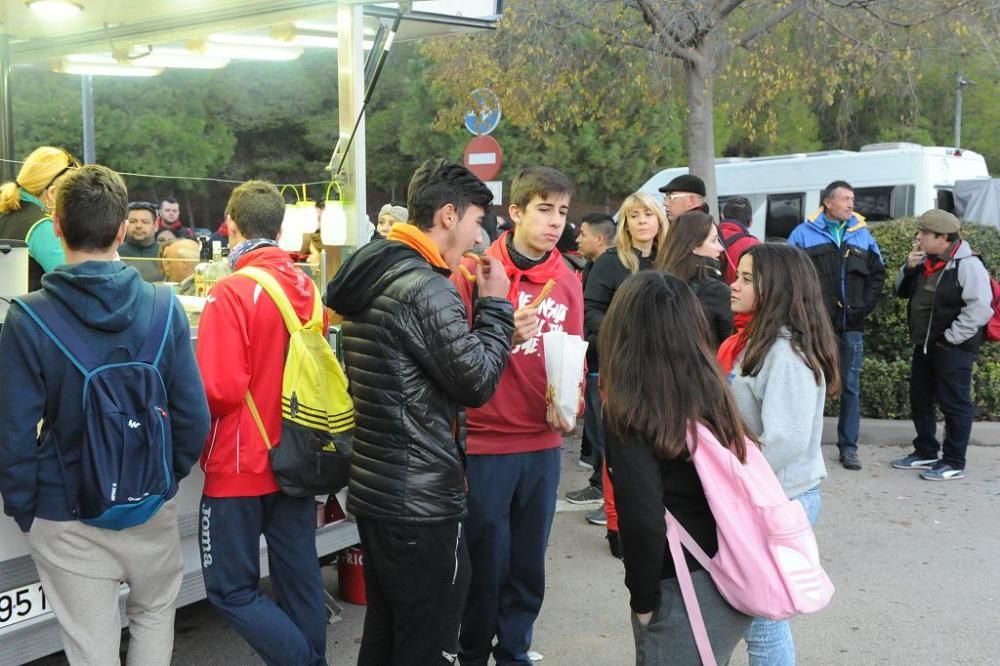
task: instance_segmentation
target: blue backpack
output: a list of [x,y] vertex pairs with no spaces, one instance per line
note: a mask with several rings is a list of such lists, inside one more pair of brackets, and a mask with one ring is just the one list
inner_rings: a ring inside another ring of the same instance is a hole
[[[167,409],[167,393],[158,365],[171,330],[173,291],[168,287],[154,287],[154,301],[150,327],[140,351],[131,361],[108,363],[97,358],[76,332],[75,328],[40,291],[16,300],[84,377],[82,394],[84,437],[80,444],[56,448],[67,480],[80,479],[79,487],[67,487],[67,495],[73,515],[83,523],[102,528],[120,530],[144,523],[158,511],[174,488],[171,428]],[[77,467],[79,473],[65,473]]]

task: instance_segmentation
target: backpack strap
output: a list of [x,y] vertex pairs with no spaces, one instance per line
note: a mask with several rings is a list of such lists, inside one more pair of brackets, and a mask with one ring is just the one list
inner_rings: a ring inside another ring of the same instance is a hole
[[[165,285],[158,286],[154,285],[154,292],[153,309],[150,326],[143,344],[135,360],[157,366],[161,357],[172,328],[173,290],[171,286]],[[162,334],[157,338],[155,332],[162,330]]]
[[14,299],[36,323],[43,332],[78,370],[86,377],[92,370],[100,365],[100,361],[92,354],[90,347],[83,343],[74,328],[51,302],[44,292],[36,292],[27,296]]
[[273,448],[270,439],[251,393],[248,388],[245,394],[244,400],[248,407],[264,443],[266,448],[270,451]]
[[[50,299],[44,296],[44,292],[37,292],[37,296],[24,297],[15,299],[42,330],[83,375],[87,375],[103,363],[91,350],[91,346],[85,343],[77,333],[77,329],[52,303]],[[155,365],[159,362],[171,329],[171,313],[173,302],[173,292],[171,287],[154,287],[154,298],[151,324],[139,353],[135,360]],[[159,330],[163,330],[162,336],[157,337],[154,333]]]
[[700,658],[703,666],[716,666],[716,662],[697,598],[690,572],[682,548],[682,542],[709,574],[712,570],[710,560],[704,552],[670,512],[665,508],[668,543],[683,600]]
[[312,313],[310,319],[305,324],[301,323],[298,315],[292,306],[286,292],[271,274],[257,267],[249,266],[239,269],[235,274],[242,274],[257,282],[268,294],[280,312],[290,334],[303,328],[317,325],[322,326],[323,318],[322,300],[316,285],[312,282],[314,296]]
[[715,225],[723,247],[723,254],[725,255],[727,264],[736,272],[737,266],[730,254],[730,248],[738,241],[752,235],[746,228],[734,234],[727,239],[722,235],[721,222]]

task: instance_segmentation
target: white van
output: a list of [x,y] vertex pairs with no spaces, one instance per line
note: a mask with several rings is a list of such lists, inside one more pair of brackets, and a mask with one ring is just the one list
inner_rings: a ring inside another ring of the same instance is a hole
[[[754,210],[751,232],[760,239],[783,239],[812,212],[820,206],[820,192],[833,180],[846,180],[855,190],[855,209],[868,220],[875,221],[918,215],[931,208],[954,209],[953,190],[956,181],[990,177],[984,158],[976,152],[944,147],[927,147],[909,143],[884,143],[863,146],[860,151],[836,150],[752,158],[724,158],[716,160],[716,178],[720,212],[726,199],[735,195],[749,198]],[[658,189],[677,176],[688,172],[687,166],[661,170],[639,189],[662,199]]]

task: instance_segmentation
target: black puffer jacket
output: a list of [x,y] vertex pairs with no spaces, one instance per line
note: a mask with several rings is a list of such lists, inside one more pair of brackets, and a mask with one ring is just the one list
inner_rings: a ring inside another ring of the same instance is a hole
[[348,507],[354,515],[389,522],[439,523],[460,520],[466,513],[464,466],[465,431],[463,406],[481,406],[493,395],[509,357],[513,332],[513,305],[504,299],[480,298],[476,304],[471,332],[463,303],[443,270],[435,269],[414,250],[400,242],[379,240],[369,243],[350,258],[330,282],[325,303],[344,317],[344,353],[355,409],[356,425]]
[[733,318],[730,299],[731,293],[730,287],[723,282],[719,260],[698,256],[699,269],[694,276],[687,283],[699,300],[709,326],[710,340],[714,350],[718,349],[722,342],[733,333]]
[[[619,257],[617,248],[609,248],[593,264],[587,274],[584,287],[584,326],[586,339],[589,344],[587,352],[587,362],[588,372],[597,372],[599,368],[599,360],[597,352],[597,339],[601,324],[606,314],[614,295],[619,287],[631,274]],[[648,270],[653,268],[654,256],[643,257],[638,250],[633,249],[639,264],[639,270]]]

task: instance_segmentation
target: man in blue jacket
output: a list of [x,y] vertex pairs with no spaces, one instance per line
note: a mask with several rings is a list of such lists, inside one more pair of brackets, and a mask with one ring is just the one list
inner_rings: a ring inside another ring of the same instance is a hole
[[862,217],[854,212],[854,190],[846,181],[838,180],[829,184],[821,194],[822,209],[795,228],[787,242],[806,251],[816,267],[825,302],[840,340],[841,362],[841,389],[838,434],[839,461],[848,470],[860,470],[862,466],[857,454],[860,413],[860,376],[863,360],[863,331],[866,318],[877,306],[886,276],[886,271],[878,245]]
[[[178,483],[197,459],[209,429],[208,407],[194,356],[187,319],[176,299],[170,298],[166,325],[153,332],[154,287],[144,282],[136,270],[113,258],[126,233],[127,191],[119,175],[104,166],[90,165],[69,172],[60,184],[53,219],[55,233],[61,240],[67,262],[42,277],[42,290],[28,299],[36,316],[41,307],[51,308],[95,358],[106,364],[132,361],[151,335],[161,342],[158,367],[166,393],[166,405],[155,408],[169,420],[172,437],[172,459],[165,473],[166,501],[146,522],[122,530],[104,529],[77,520],[83,475],[81,463],[86,422],[82,406],[84,377],[20,303],[14,301],[0,333],[0,489],[6,513],[14,518],[27,540],[48,602],[61,626],[63,648],[73,664],[119,664],[120,623],[118,604],[121,581],[130,587],[126,606],[131,633],[127,664],[169,665],[173,642],[174,603],[181,584],[182,567],[175,498]],[[129,418],[128,428],[154,427]]]

